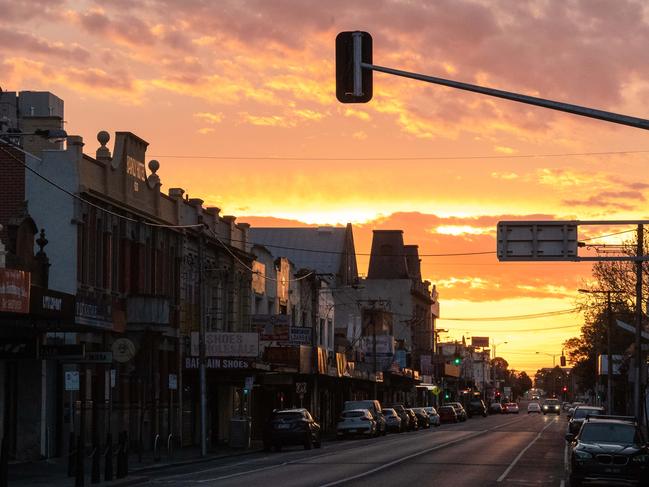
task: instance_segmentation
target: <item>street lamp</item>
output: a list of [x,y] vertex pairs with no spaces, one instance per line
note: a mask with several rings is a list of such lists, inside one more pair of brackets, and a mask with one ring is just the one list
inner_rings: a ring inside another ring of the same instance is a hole
[[[612,337],[613,313],[611,299],[611,294],[622,294],[624,291],[606,290],[600,290],[578,289],[578,292],[586,294],[606,294],[607,298],[607,316],[608,320],[607,333],[607,393],[608,413],[613,415],[613,369],[612,346]],[[596,382],[599,386],[599,373],[596,353]]]
[[493,354],[493,355],[494,360],[497,356],[496,352],[497,348],[497,346],[501,345],[508,344],[508,341],[503,341],[505,342],[496,343],[498,344],[494,343],[492,344]]
[[541,354],[549,356],[553,358],[553,369],[556,365],[556,357],[559,356],[563,356],[563,352],[560,354],[554,354],[543,352],[536,351],[535,354]]

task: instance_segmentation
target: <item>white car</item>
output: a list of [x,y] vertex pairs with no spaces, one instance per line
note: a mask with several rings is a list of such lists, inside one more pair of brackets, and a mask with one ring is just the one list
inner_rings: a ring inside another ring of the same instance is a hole
[[422,408],[425,410],[429,417],[430,423],[430,425],[435,426],[440,426],[440,419],[439,415],[435,409],[434,407],[430,406]]
[[532,413],[536,413],[541,414],[541,407],[539,403],[535,402],[532,402],[528,404],[527,410],[528,414]]
[[376,436],[377,430],[377,424],[369,410],[365,409],[354,409],[341,412],[341,417],[337,425],[337,429],[336,433],[339,440],[347,436],[356,435],[370,437]]

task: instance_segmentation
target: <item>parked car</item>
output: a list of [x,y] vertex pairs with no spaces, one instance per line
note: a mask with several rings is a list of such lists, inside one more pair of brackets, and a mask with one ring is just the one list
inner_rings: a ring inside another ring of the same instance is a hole
[[528,405],[527,410],[528,414],[532,413],[536,413],[541,414],[541,407],[539,403],[537,402],[530,402]]
[[430,424],[434,426],[440,426],[440,417],[434,407],[430,406],[422,408],[428,413]]
[[287,409],[274,411],[265,426],[263,433],[263,442],[264,448],[267,452],[273,447],[279,452],[284,445],[304,445],[304,449],[320,448],[321,444],[321,429],[319,424],[313,419],[308,410],[301,408],[299,409]]
[[382,412],[385,418],[387,425],[388,431],[396,432],[398,433],[404,431],[402,424],[402,420],[396,411],[392,408],[383,408]]
[[401,419],[402,423],[402,431],[407,431],[413,429],[411,423],[410,415],[407,413],[403,404],[393,404],[386,406],[395,410]]
[[342,412],[339,422],[337,424],[336,434],[338,439],[342,439],[347,436],[361,436],[372,437],[376,436],[377,430],[377,423],[368,409],[356,409],[354,410],[347,410]]
[[469,402],[466,409],[468,416],[471,417],[475,415],[480,416],[487,417],[487,409],[482,399],[478,398],[472,398]]
[[454,407],[449,405],[444,405],[446,406],[441,406],[438,410],[439,417],[441,423],[457,423],[459,420],[456,411]]
[[587,406],[577,406],[574,410],[573,414],[568,424],[568,432],[576,435],[579,431],[586,418],[592,416],[600,416],[606,413],[603,407]]
[[468,416],[465,409],[464,408],[461,403],[457,402],[448,402],[450,403],[445,403],[455,408],[458,416],[458,420],[462,422],[467,420]]
[[491,414],[501,414],[504,412],[501,404],[497,402],[496,402],[489,404],[488,413]]
[[409,417],[410,428],[411,432],[413,430],[418,430],[420,426],[419,423],[417,416],[414,411],[411,410],[413,409],[406,408],[405,410]]
[[377,435],[387,435],[387,425],[382,413],[382,408],[380,402],[377,400],[359,400],[357,401],[345,401],[343,408],[343,410],[365,409],[369,410],[377,424]]
[[542,407],[542,411],[544,415],[551,413],[555,414],[560,415],[560,404],[558,399],[552,398],[551,399],[547,399],[543,402]]
[[519,412],[519,405],[516,403],[506,403],[503,407],[503,412],[506,414],[518,414]]
[[570,459],[568,467],[570,487],[580,487],[585,480],[606,482],[608,486],[612,482],[632,483],[636,485],[645,486],[649,485],[649,451],[641,430],[635,420],[630,417],[601,416],[586,418],[578,434],[568,433],[565,438],[569,443],[569,455]]
[[428,414],[425,412],[423,408],[411,408],[411,410],[415,413],[419,427],[422,428],[428,429],[430,426],[430,420]]

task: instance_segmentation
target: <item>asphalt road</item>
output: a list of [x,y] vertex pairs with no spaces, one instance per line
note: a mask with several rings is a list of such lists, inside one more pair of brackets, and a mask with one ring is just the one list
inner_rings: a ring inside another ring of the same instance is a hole
[[565,416],[522,415],[503,415],[471,419],[464,423],[446,425],[428,430],[390,435],[380,438],[325,442],[321,449],[306,451],[299,447],[286,448],[280,453],[258,453],[236,459],[221,460],[154,473],[149,485],[165,484],[170,486],[197,485],[226,487],[235,486],[285,487],[310,486],[393,486],[397,485],[428,486],[436,485],[469,486],[547,486],[564,487],[564,456],[566,421]]

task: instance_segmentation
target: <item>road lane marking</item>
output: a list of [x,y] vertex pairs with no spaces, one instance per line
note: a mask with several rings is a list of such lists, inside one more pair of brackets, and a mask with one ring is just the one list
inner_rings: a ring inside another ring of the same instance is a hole
[[543,432],[551,426],[557,423],[557,421],[553,421],[548,423],[529,444],[520,452],[505,471],[497,480],[498,483],[502,482],[506,478],[509,473],[528,449],[542,436]]
[[501,428],[507,426],[520,422],[527,418],[521,418],[516,420],[505,423],[489,429],[478,431],[472,434],[465,435],[460,438],[440,444],[430,448],[402,457],[359,474],[354,475],[346,478],[321,485],[320,487],[331,487],[346,483],[372,474],[381,471],[409,460],[443,448],[447,446],[467,440]]

